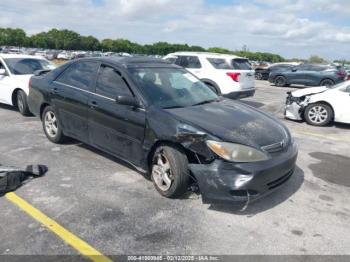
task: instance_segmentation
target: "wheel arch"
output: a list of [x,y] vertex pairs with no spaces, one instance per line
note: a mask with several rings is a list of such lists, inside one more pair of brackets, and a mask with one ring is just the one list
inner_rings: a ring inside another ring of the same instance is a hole
[[200,80],[206,84],[208,84],[214,87],[217,92],[218,95],[221,95],[221,90],[218,85],[214,81],[209,79],[204,78]]
[[39,116],[40,118],[42,121],[42,115],[44,111],[47,106],[50,106],[50,104],[45,102],[40,106],[40,112],[39,110],[40,114]]
[[184,152],[187,158],[189,163],[198,163],[195,153],[190,150],[186,148],[180,143],[175,142],[168,140],[157,140],[152,146],[147,155],[147,166],[149,171],[150,171],[152,160],[152,159],[157,148],[158,148],[161,146],[170,146],[179,149],[179,150]]

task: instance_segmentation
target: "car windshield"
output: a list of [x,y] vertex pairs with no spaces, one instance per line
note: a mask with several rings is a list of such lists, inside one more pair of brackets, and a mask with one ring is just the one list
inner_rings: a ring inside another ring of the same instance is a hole
[[19,75],[34,74],[35,71],[40,70],[51,70],[55,68],[55,66],[48,61],[47,60],[30,58],[7,58],[9,59],[5,59],[5,61],[11,73],[15,75]]
[[141,91],[151,104],[164,108],[170,108],[185,107],[212,102],[218,100],[218,96],[206,85],[194,76],[184,69],[170,68],[130,68],[129,71],[135,83],[137,84]]

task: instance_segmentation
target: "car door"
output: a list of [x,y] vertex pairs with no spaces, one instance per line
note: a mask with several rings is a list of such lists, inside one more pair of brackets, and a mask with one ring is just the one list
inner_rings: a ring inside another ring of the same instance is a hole
[[350,123],[350,85],[348,85],[342,88],[333,90],[332,105],[334,109],[335,113],[335,121],[340,122],[346,123]]
[[15,84],[12,79],[8,69],[6,67],[3,61],[1,59],[0,61],[0,69],[4,69],[5,70],[5,74],[0,75],[0,103],[3,103],[12,105],[12,92],[13,92],[15,88]]
[[307,65],[299,65],[301,66],[292,67],[290,71],[291,72],[288,72],[289,77],[288,78],[290,83],[293,84],[299,84],[303,85],[307,83],[307,76],[309,68],[309,66]]
[[90,107],[89,112],[89,131],[90,143],[96,147],[129,161],[136,165],[140,163],[142,158],[142,148],[145,130],[146,114],[144,109],[140,108],[136,108],[132,106],[119,104],[116,101],[117,96],[121,96],[134,97],[134,95],[121,71],[111,65],[105,64],[101,64],[96,81],[95,94],[89,98],[89,103]]
[[64,131],[66,135],[79,139],[80,141],[87,142],[89,141],[88,126],[88,115],[89,105],[88,107],[89,96],[91,95],[98,69],[99,63],[90,61],[79,61],[74,63],[69,67],[52,83],[51,91],[51,100]]

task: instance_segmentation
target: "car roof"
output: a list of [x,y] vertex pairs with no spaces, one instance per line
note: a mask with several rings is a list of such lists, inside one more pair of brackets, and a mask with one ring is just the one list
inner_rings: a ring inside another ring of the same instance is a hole
[[38,56],[29,55],[17,54],[8,54],[2,53],[1,52],[0,57],[4,59],[13,58],[31,58],[45,60],[45,58]]
[[143,57],[124,57],[111,56],[107,57],[102,57],[82,58],[77,61],[98,61],[102,62],[111,63],[124,67],[152,67],[161,66],[174,67],[178,67],[165,60],[157,58]]
[[230,54],[213,53],[211,52],[175,52],[168,55],[194,55],[202,57],[218,58],[222,58],[226,59],[230,58],[241,59],[245,59],[249,60],[246,58],[237,56]]

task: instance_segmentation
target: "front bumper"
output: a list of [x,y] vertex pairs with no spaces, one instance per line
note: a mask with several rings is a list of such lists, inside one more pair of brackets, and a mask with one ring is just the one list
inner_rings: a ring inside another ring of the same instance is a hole
[[301,111],[302,107],[295,102],[291,103],[293,104],[287,104],[285,108],[284,115],[286,118],[294,120],[302,120],[301,113]]
[[243,98],[250,97],[254,96],[255,92],[255,88],[253,89],[249,89],[241,91],[237,91],[225,94],[222,96],[232,99],[239,99]]
[[270,193],[288,180],[294,172],[298,152],[297,147],[293,142],[285,151],[281,152],[276,156],[269,160],[265,161],[250,163],[233,163],[218,159],[210,164],[190,164],[189,168],[197,180],[202,196],[203,203],[215,204],[222,203],[236,204],[240,205],[248,202],[254,201]]

